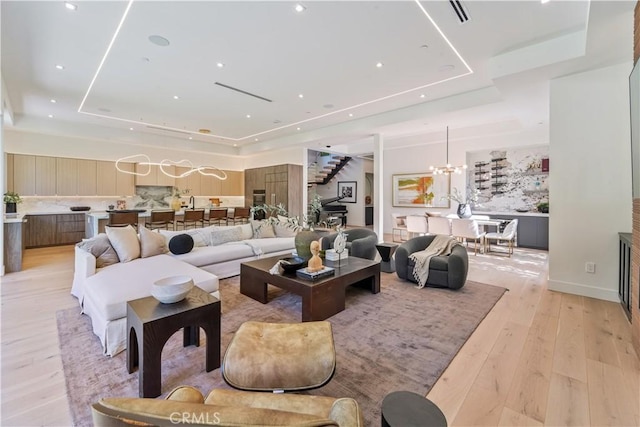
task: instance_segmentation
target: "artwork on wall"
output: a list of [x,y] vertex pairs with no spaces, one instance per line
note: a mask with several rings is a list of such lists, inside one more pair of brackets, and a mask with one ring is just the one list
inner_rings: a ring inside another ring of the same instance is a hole
[[345,197],[339,201],[341,202],[350,203],[357,203],[357,181],[343,181],[338,183],[338,197]]
[[446,197],[450,191],[450,175],[439,175],[435,176],[431,173],[414,173],[412,174],[400,174],[392,176],[392,205],[395,207],[423,207],[446,208],[450,208],[450,201]]

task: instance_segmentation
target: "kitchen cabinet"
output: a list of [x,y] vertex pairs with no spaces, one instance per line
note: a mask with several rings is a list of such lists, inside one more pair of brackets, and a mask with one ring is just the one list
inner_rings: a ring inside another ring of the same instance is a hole
[[[161,171],[159,165],[155,165],[135,164],[135,171],[138,173],[144,173],[148,171],[150,172],[146,175],[135,175],[135,186],[175,186],[176,179],[168,176]],[[164,166],[163,169],[170,174],[175,175],[175,166],[171,165],[172,166]]]
[[291,216],[302,216],[304,212],[302,208],[302,166],[296,165],[285,164],[268,167],[249,169],[244,172],[245,182],[245,204],[250,207],[253,202],[253,192],[256,190],[265,190],[266,194],[266,203],[271,204],[275,204],[282,203],[286,208],[288,212]]
[[[105,161],[96,161],[97,194],[101,196],[131,196],[135,194],[135,175],[117,170],[115,166],[115,162]],[[135,168],[135,164],[131,163],[119,163],[120,169],[127,171],[134,172]]]
[[32,196],[36,194],[35,177],[36,163],[34,155],[28,155],[14,154],[13,159],[14,164],[13,169],[14,191],[22,196]]
[[29,215],[26,223],[26,247],[30,248],[59,245],[74,244],[82,240],[85,236],[85,213],[77,214],[71,213],[69,214],[59,214]]
[[201,187],[201,196],[217,196],[221,195],[221,183],[224,182],[215,177],[202,175],[200,179]]
[[5,156],[6,178],[6,189],[9,193],[14,191],[14,155],[10,153],[6,153]]
[[242,171],[225,171],[228,179],[221,181],[221,187],[220,196],[242,196],[244,192],[243,188],[244,184],[244,175]]
[[[202,196],[201,185],[201,180],[205,177],[198,172],[194,172],[182,178],[175,178],[175,186],[182,191],[189,189],[189,195],[198,196]],[[190,170],[190,168],[186,167],[181,167],[175,166],[175,175],[178,176]]]
[[[121,172],[116,169],[116,196],[131,196],[135,195],[135,176],[131,173]],[[131,172],[135,171],[135,163],[120,163],[119,166],[122,170]],[[113,162],[113,166],[115,170],[115,162]]]
[[55,157],[35,156],[35,195],[42,196],[52,196],[56,195],[56,164],[57,162]]
[[93,196],[97,195],[97,178],[96,161],[90,160],[63,158],[56,158],[56,194],[59,196]]

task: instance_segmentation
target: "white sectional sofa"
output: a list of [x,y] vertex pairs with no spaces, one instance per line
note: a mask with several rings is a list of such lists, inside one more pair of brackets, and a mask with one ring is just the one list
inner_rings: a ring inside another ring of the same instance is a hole
[[[219,279],[240,274],[240,263],[264,256],[290,254],[295,248],[293,232],[280,230],[280,238],[273,232],[266,233],[266,228],[256,234],[250,224],[232,227],[211,227],[177,232],[141,230],[138,240],[142,257],[131,258],[130,254],[122,254],[115,236],[102,234],[77,245],[75,249],[75,266],[74,279],[71,294],[77,297],[83,312],[91,317],[94,333],[99,337],[106,355],[113,356],[126,348],[126,302],[151,295],[151,286],[155,281],[168,276],[187,275],[193,278],[195,285],[219,298]],[[188,234],[192,236],[195,245],[190,252],[178,255],[166,253],[166,245],[175,235]],[[107,261],[116,263],[104,266],[104,259],[115,253],[126,262]],[[129,240],[130,246],[136,245]]]

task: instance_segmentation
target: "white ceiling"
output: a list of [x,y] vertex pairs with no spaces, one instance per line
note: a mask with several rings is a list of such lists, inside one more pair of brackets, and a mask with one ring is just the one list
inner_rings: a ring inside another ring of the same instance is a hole
[[[292,144],[319,145],[356,142],[381,131],[389,139],[419,133],[441,140],[446,125],[462,134],[521,131],[548,126],[548,90],[550,78],[631,60],[634,1],[495,1],[467,0],[463,4],[471,20],[461,25],[448,1],[302,1],[306,9],[300,14],[293,9],[297,2],[73,1],[78,10],[68,10],[62,1],[1,1],[2,71],[6,126],[20,130],[105,139],[135,144],[156,135],[172,138],[188,150],[191,144],[206,144],[209,151],[245,154]],[[148,39],[154,34],[168,39],[169,46],[157,46]],[[271,102],[222,87],[217,82],[271,100]],[[210,135],[203,135],[198,129],[210,129]]]

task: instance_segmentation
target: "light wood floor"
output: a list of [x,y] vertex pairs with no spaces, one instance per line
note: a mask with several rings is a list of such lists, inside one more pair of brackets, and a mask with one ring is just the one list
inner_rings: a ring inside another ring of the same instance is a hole
[[[640,426],[640,363],[630,343],[630,327],[618,304],[547,291],[547,252],[517,249],[512,259],[496,255],[470,255],[469,279],[502,286],[509,289],[465,345],[427,396],[443,410],[451,426],[485,425],[616,426]],[[76,300],[69,294],[73,271],[73,246],[27,250],[23,272],[8,274],[1,279],[1,411],[0,421],[3,426],[34,425],[70,425],[56,331],[55,312],[60,309],[77,306]]]

